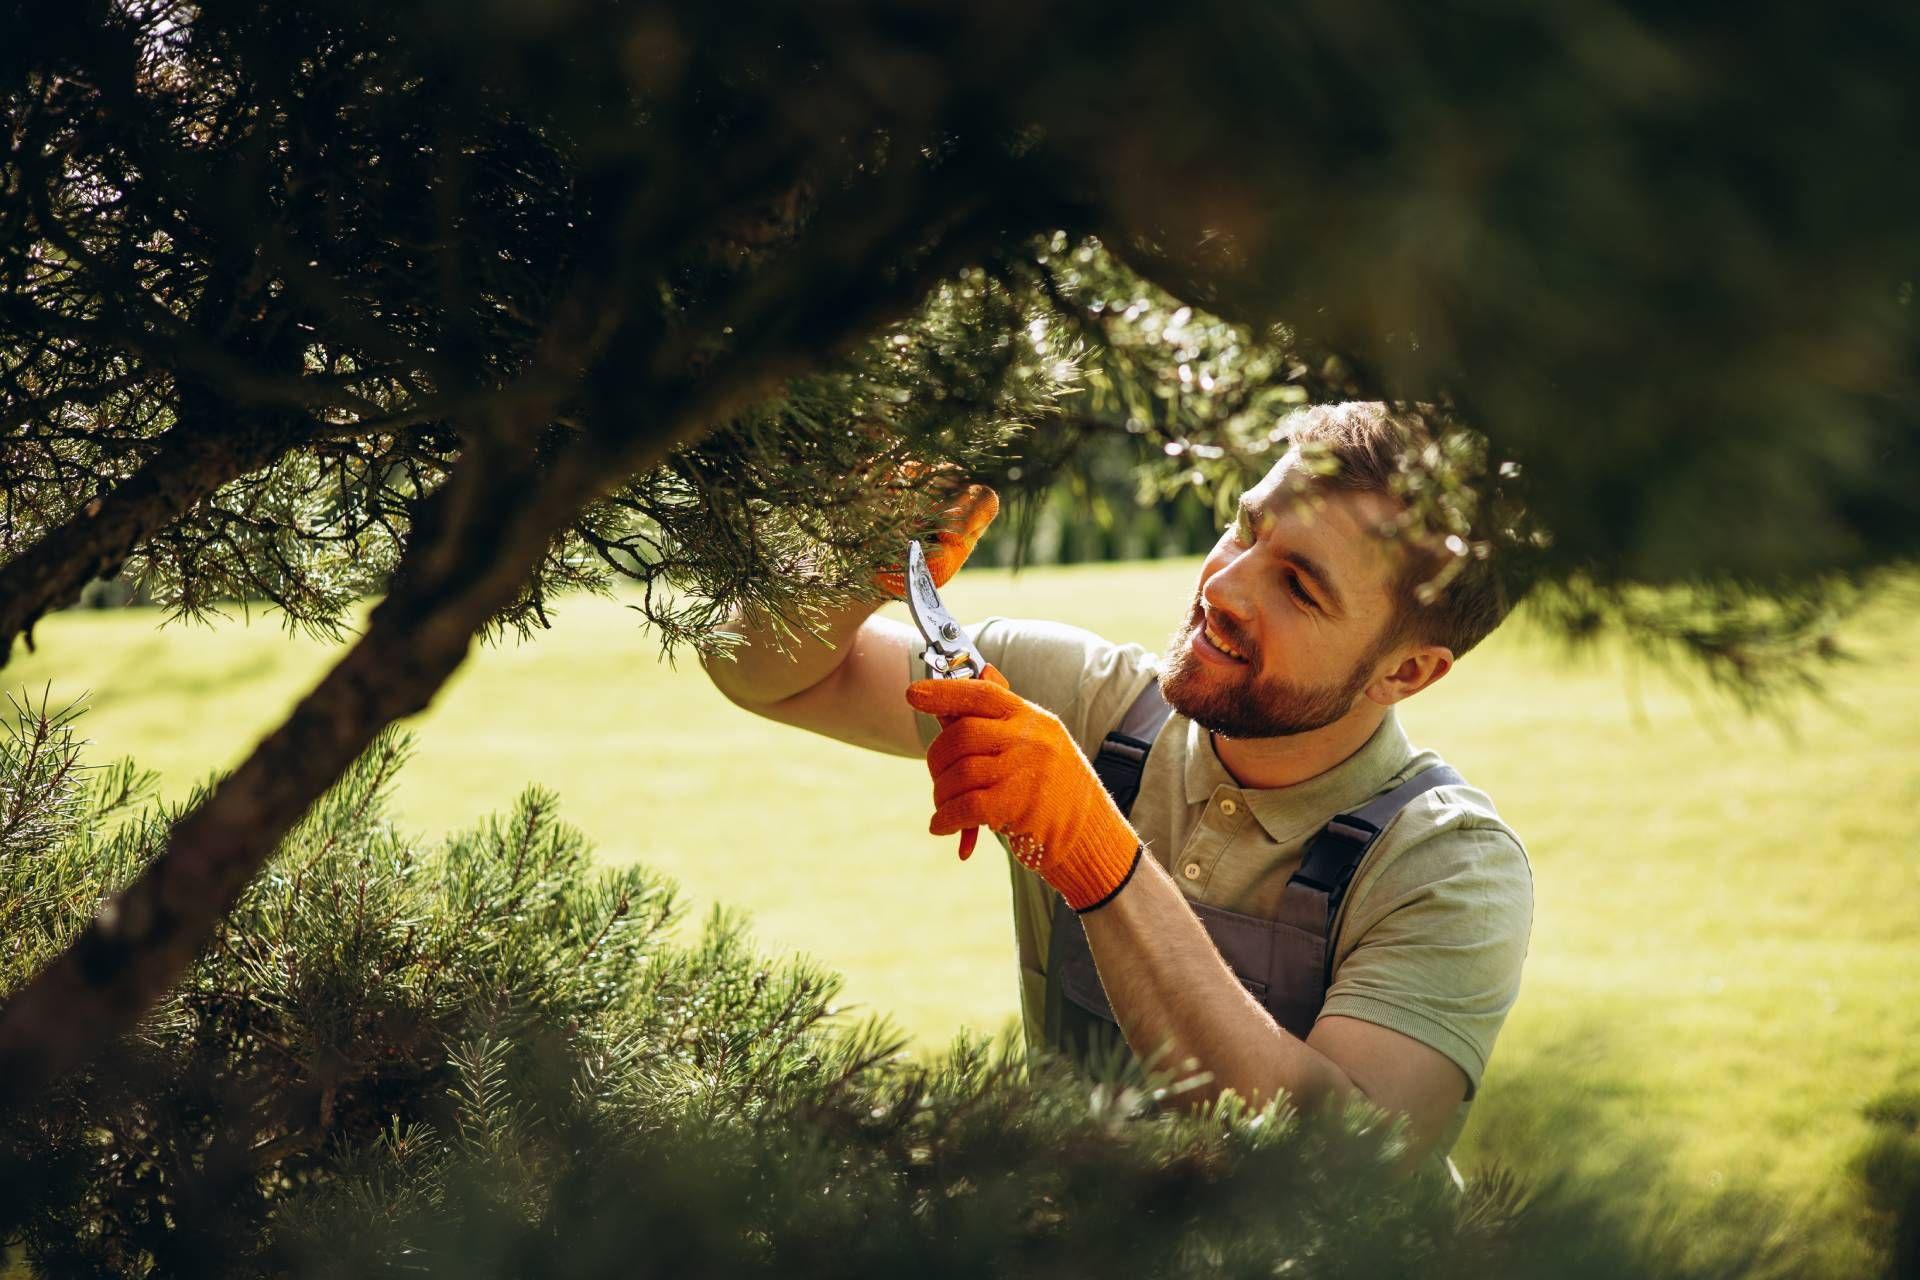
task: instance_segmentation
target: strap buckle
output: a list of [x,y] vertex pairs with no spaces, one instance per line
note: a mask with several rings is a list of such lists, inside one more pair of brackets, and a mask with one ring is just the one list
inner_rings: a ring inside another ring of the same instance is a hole
[[1330,820],[1323,829],[1324,832],[1359,844],[1366,844],[1379,834],[1379,829],[1363,819],[1351,814],[1339,814]]

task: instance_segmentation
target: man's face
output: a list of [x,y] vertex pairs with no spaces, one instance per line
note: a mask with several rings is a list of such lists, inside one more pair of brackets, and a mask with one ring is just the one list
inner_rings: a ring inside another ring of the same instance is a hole
[[1240,513],[1203,564],[1194,602],[1168,647],[1159,679],[1168,704],[1203,727],[1232,738],[1280,737],[1313,731],[1343,718],[1375,677],[1387,669],[1388,653],[1379,645],[1394,609],[1388,593],[1395,573],[1390,544],[1376,530],[1395,513],[1393,501],[1382,495],[1320,490],[1309,485],[1311,476],[1291,453],[1241,499]]

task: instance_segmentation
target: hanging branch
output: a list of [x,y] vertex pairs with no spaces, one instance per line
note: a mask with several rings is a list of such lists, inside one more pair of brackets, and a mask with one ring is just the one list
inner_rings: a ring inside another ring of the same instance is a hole
[[48,532],[29,549],[0,566],[0,666],[18,638],[24,638],[28,651],[33,649],[32,627],[39,618],[74,601],[90,580],[115,573],[136,546],[162,530],[227,483],[264,468],[299,441],[299,431],[244,422],[242,429],[228,433],[210,431],[198,423],[178,425],[158,442],[158,449],[134,474],[88,506],[76,518]]
[[[758,275],[753,289],[717,308],[715,317],[742,340],[696,379],[677,378],[645,395],[603,405],[602,422],[651,424],[580,435],[545,459],[531,441],[555,406],[478,430],[446,484],[423,503],[392,591],[372,613],[363,636],[275,730],[174,829],[165,852],[122,894],[106,905],[75,943],[0,1010],[0,1110],[26,1105],[58,1074],[79,1065],[136,1022],[180,975],[283,836],[389,723],[424,709],[465,658],[473,636],[519,593],[556,535],[623,477],[659,465],[668,454],[874,327],[905,312],[945,273],[990,251],[1009,215],[1038,219],[1057,212],[991,203],[989,192],[1022,190],[1006,179],[961,190],[933,181],[897,204],[869,200],[863,213],[813,228],[784,260]],[[577,366],[635,367],[640,354],[604,344],[621,290],[599,282],[588,286],[547,348]]]

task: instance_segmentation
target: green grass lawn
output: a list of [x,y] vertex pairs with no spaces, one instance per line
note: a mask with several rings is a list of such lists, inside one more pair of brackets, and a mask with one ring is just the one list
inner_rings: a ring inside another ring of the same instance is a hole
[[[1868,1267],[1847,1164],[1868,1134],[1861,1107],[1890,1088],[1920,1081],[1920,607],[1909,603],[1876,607],[1849,630],[1862,660],[1835,675],[1830,703],[1800,706],[1789,727],[1702,704],[1662,673],[1634,670],[1610,648],[1573,661],[1516,622],[1401,711],[1407,730],[1491,794],[1529,847],[1539,905],[1521,1000],[1505,1029],[1458,1157],[1468,1169],[1498,1159],[1530,1172],[1652,1170],[1705,1253],[1748,1230],[1734,1208],[1763,1205],[1769,1228],[1806,1240],[1808,1269],[1850,1275]],[[846,975],[849,1004],[888,1013],[923,1046],[938,1046],[961,1026],[999,1032],[1016,1013],[1006,871],[992,859],[955,860],[952,839],[926,836],[931,790],[921,764],[862,752],[749,717],[721,699],[689,656],[669,668],[618,601],[564,600],[552,631],[531,644],[481,651],[412,727],[419,749],[397,790],[403,822],[434,835],[506,807],[525,782],[550,785],[608,862],[644,861],[678,878],[697,908],[721,902],[747,908],[768,947],[807,952]],[[14,659],[6,683],[65,700],[86,693],[97,760],[128,753],[162,772],[167,795],[237,761],[327,663],[331,647],[290,638],[270,619],[206,630],[130,611],[56,615],[38,627],[39,654]],[[1057,618],[1158,649],[1190,596],[1197,560],[1007,572],[971,568],[946,593],[963,620],[993,612]]]

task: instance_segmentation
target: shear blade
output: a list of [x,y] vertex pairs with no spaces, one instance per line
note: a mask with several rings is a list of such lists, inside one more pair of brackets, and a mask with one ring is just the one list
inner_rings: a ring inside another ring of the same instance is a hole
[[972,648],[965,633],[943,604],[931,577],[923,549],[916,539],[909,542],[906,579],[908,610],[927,644],[924,656],[929,669],[938,677],[977,676],[984,664]]
[[960,634],[957,624],[942,603],[933,582],[921,544],[916,540],[909,541],[907,582],[909,611],[926,641],[949,653],[954,652],[954,642]]

